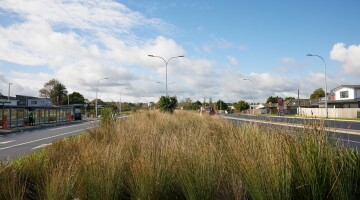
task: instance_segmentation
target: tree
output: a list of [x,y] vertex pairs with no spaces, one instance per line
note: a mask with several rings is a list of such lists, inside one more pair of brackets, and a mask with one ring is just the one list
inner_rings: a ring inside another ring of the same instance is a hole
[[176,96],[171,97],[169,96],[161,96],[158,102],[158,107],[162,113],[163,112],[173,113],[177,105],[178,101]]
[[130,103],[122,102],[121,105],[121,111],[130,111],[134,105],[133,105]]
[[242,111],[249,109],[250,107],[248,103],[242,100],[239,101],[239,102],[235,104],[235,109]]
[[54,105],[55,104],[55,101],[57,105],[64,104],[62,105],[67,104],[67,93],[68,93],[65,86],[63,84],[59,83],[54,86],[52,91],[50,93],[50,97]]
[[312,94],[311,93],[310,99],[318,99],[322,97],[325,97],[325,91],[321,88],[317,88],[319,89],[315,89]]
[[284,102],[289,101],[287,100],[295,99],[295,97],[286,97],[284,100]]
[[72,94],[69,94],[69,100],[70,104],[85,104],[85,99],[83,95],[77,92],[73,92]]
[[46,83],[45,83],[43,88],[39,90],[39,96],[42,97],[46,98],[50,98],[51,93],[56,84],[60,83],[59,81],[55,79],[52,79],[50,80]]
[[219,99],[216,103],[216,109],[219,110],[228,110],[228,106],[227,105],[224,101],[220,100]]
[[113,110],[118,110],[118,103],[113,101],[109,102],[105,102],[105,107],[107,108],[111,108]]
[[39,96],[41,97],[50,98],[53,105],[67,104],[67,91],[65,86],[57,80],[56,79],[52,79],[45,83],[43,88],[39,90]]
[[179,107],[183,107],[186,111],[187,109],[185,108],[191,107],[192,104],[192,100],[190,98],[186,98],[186,99],[180,101],[178,104]]
[[274,103],[278,103],[278,98],[280,97],[276,96],[276,97],[271,96],[269,97],[268,98],[266,102],[267,103],[271,103],[269,102]]
[[186,110],[199,110],[201,105],[203,104],[199,101],[195,101],[197,102],[193,102],[184,106],[183,109]]

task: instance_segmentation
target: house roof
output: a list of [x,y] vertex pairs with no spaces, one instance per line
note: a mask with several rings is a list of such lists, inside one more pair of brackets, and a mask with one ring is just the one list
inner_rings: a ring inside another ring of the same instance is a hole
[[38,100],[50,100],[50,98],[40,97],[27,96],[23,95],[16,95],[16,99],[24,99],[25,101],[25,99],[29,100],[33,99]]
[[317,106],[319,105],[319,99],[291,99],[285,102],[284,103],[285,106],[289,107],[293,106],[291,107],[298,107],[300,103],[300,107]]
[[301,106],[307,106],[311,104],[311,100],[309,99],[291,99],[289,100],[285,102],[284,101],[285,106],[296,106],[296,107],[300,105]]
[[360,89],[360,85],[341,85],[337,87],[331,90],[331,91],[335,91],[345,87],[349,88]]
[[272,108],[277,107],[277,103],[270,103],[272,104],[266,103],[262,103],[257,105],[255,106],[257,106],[261,109],[262,108]]

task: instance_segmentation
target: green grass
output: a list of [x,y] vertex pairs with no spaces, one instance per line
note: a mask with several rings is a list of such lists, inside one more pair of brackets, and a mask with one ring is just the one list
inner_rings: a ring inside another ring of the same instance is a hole
[[308,124],[303,131],[289,135],[285,130],[279,130],[274,127],[253,124],[237,126],[217,118],[189,112],[177,112],[173,115],[145,111],[131,115],[126,121],[118,121],[112,117],[110,112],[102,113],[101,127],[89,131],[85,134],[58,141],[40,151],[7,164],[0,164],[0,199],[173,199],[357,199],[360,195],[360,158],[357,151],[345,148],[327,137],[322,126]]

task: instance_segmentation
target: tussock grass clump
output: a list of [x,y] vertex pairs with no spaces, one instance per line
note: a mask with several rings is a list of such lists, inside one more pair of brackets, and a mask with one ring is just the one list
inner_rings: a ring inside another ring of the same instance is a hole
[[360,195],[360,158],[357,151],[345,148],[327,137],[322,126],[306,127],[300,132],[290,134],[276,127],[252,124],[238,126],[215,117],[202,116],[189,112],[177,112],[173,115],[156,112],[143,112],[134,114],[124,121],[118,121],[111,117],[111,113],[105,113],[100,127],[90,130],[85,134],[58,141],[36,153],[19,159],[9,164],[0,164],[0,199],[357,199]]

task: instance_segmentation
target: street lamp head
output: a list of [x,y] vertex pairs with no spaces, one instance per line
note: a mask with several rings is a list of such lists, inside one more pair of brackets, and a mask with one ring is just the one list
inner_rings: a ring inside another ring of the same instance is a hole
[[154,57],[154,55],[147,55],[150,57]]
[[186,57],[183,55],[179,56],[177,57]]
[[315,56],[312,54],[308,54],[305,56]]

